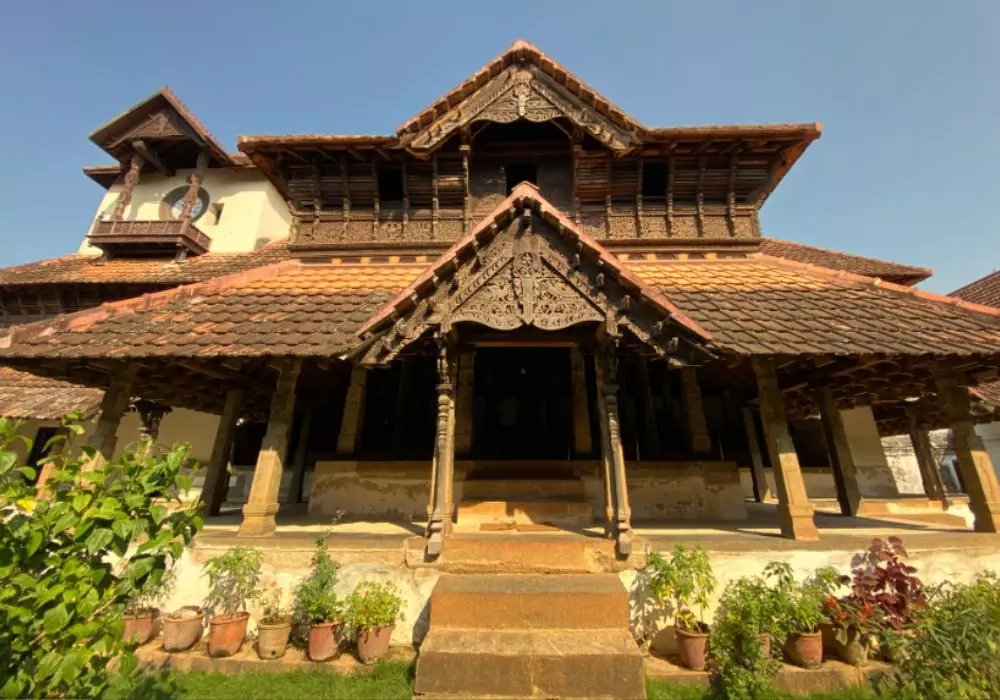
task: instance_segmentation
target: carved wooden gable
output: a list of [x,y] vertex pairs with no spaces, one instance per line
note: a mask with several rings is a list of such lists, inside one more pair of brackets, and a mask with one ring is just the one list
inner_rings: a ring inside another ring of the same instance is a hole
[[172,110],[165,108],[153,114],[113,142],[112,148],[122,143],[129,143],[136,140],[182,139],[197,138],[189,128],[184,124],[182,119]]
[[667,354],[676,344],[677,329],[664,311],[634,297],[601,259],[581,255],[582,245],[526,207],[489,240],[481,244],[473,255],[460,263],[456,257],[454,271],[447,279],[433,278],[431,291],[423,295],[414,294],[409,311],[396,317],[394,322],[370,339],[362,358],[363,364],[386,364],[410,344],[430,332],[449,332],[455,324],[472,323],[503,331],[527,327],[554,332],[582,323],[604,324],[609,335],[617,337],[620,328],[626,328],[660,354]]
[[457,131],[476,121],[507,123],[522,119],[534,122],[542,122],[563,116],[615,152],[626,152],[641,143],[635,135],[617,125],[571,93],[534,65],[524,63],[510,66],[469,97],[418,132],[408,144],[408,148],[415,151],[433,150]]

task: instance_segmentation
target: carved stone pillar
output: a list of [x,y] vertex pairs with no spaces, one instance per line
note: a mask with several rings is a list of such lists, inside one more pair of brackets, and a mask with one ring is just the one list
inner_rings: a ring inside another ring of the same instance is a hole
[[928,433],[921,424],[914,408],[907,408],[908,431],[920,472],[926,495],[929,499],[940,501],[946,510],[948,506],[947,492],[944,487],[939,468],[934,458],[933,451]]
[[282,474],[287,455],[290,430],[294,412],[296,385],[301,368],[301,359],[287,361],[281,366],[276,388],[271,401],[267,430],[259,454],[254,473],[248,500],[243,509],[243,520],[239,530],[240,536],[258,536],[272,534],[276,527],[276,517],[279,507],[278,499]]
[[681,384],[685,419],[689,433],[690,447],[694,454],[705,454],[711,452],[711,441],[704,413],[700,388],[695,368],[691,367],[686,367],[681,370]]
[[475,356],[474,351],[463,351],[458,358],[458,369],[456,386],[455,415],[456,424],[454,436],[456,454],[460,456],[467,456],[472,452],[473,438]]
[[937,377],[938,393],[951,426],[958,467],[969,501],[969,506],[975,518],[974,529],[978,532],[997,533],[1000,529],[1000,488],[994,468],[980,436],[976,434],[970,411],[970,402],[967,389],[961,386],[951,377],[941,376]]
[[591,433],[590,418],[586,380],[586,372],[583,354],[579,349],[575,348],[570,350],[571,366],[571,395],[573,415],[573,453],[578,456],[591,454],[593,450],[593,443]]
[[602,449],[609,472],[612,534],[617,544],[616,548],[619,555],[628,556],[631,552],[633,535],[631,527],[630,509],[624,458],[621,440],[617,398],[618,358],[616,343],[612,341],[603,343],[599,348],[597,355],[597,374],[599,399],[603,404]]
[[228,493],[229,477],[228,467],[244,396],[243,389],[231,389],[227,392],[222,414],[221,414],[202,488],[202,501],[208,505],[208,515],[218,515]]
[[744,407],[742,412],[751,460],[751,476],[753,485],[754,501],[761,503],[774,497],[773,496],[764,471],[763,463],[753,411],[750,407]]
[[367,369],[359,365],[355,365],[352,370],[350,378],[350,384],[345,397],[345,404],[343,412],[337,446],[337,455],[343,457],[350,457],[354,455],[358,447],[363,423],[364,414],[365,388],[367,376]]
[[140,178],[140,172],[145,163],[143,156],[136,152],[132,156],[130,162],[129,169],[124,178],[123,186],[118,196],[113,213],[113,221],[122,221],[126,210],[131,201],[135,187],[138,183]]
[[863,499],[856,466],[852,453],[842,414],[835,402],[831,388],[826,386],[820,388],[818,395],[823,429],[829,458],[834,475],[839,505],[843,515],[857,516],[861,510]]
[[793,539],[814,540],[820,538],[813,517],[814,509],[808,499],[797,455],[789,432],[784,402],[779,387],[773,362],[768,358],[754,357],[753,363],[758,385],[758,395],[765,437],[775,480],[778,502],[777,506],[782,535]]
[[115,374],[111,384],[104,394],[100,408],[100,414],[94,431],[89,440],[89,444],[96,452],[85,467],[87,469],[98,469],[113,458],[117,442],[117,435],[122,415],[128,410],[132,386],[139,366],[130,364],[121,372]]
[[454,431],[455,427],[454,398],[455,364],[452,350],[444,340],[440,340],[437,361],[438,397],[434,452],[433,456],[429,516],[426,534],[427,538],[426,552],[429,557],[439,556],[443,548],[444,537],[450,534],[453,522]]

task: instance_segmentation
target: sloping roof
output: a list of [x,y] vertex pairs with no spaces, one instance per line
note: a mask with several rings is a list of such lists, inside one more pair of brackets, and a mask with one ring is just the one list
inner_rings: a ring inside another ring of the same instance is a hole
[[995,271],[952,292],[951,295],[971,302],[1000,308],[1000,271]]
[[904,284],[914,284],[930,277],[933,273],[931,269],[875,259],[773,238],[761,238],[761,253],[796,261],[888,280]]
[[433,279],[449,277],[449,271],[460,258],[470,256],[496,229],[503,218],[512,216],[515,211],[526,206],[533,206],[538,215],[548,220],[580,247],[580,252],[590,258],[600,261],[604,269],[616,276],[630,291],[655,306],[682,326],[703,339],[708,339],[708,334],[682,311],[626,268],[622,262],[602,245],[578,228],[573,221],[541,195],[538,186],[523,181],[513,189],[508,197],[464,236],[446,251],[394,298],[388,302],[364,324],[358,333],[363,333],[376,327],[394,311],[401,311],[413,295],[434,287]]
[[201,281],[281,261],[290,257],[286,248],[287,238],[264,245],[256,251],[247,253],[209,253],[199,256],[193,256],[181,262],[159,258],[113,258],[105,261],[99,256],[76,254],[0,269],[0,286],[21,286],[55,284],[132,284],[175,285]]
[[0,415],[12,418],[26,419],[55,420],[72,411],[82,411],[86,417],[94,413],[99,407],[103,394],[102,390],[78,386],[64,381],[36,376],[4,367],[0,367]]

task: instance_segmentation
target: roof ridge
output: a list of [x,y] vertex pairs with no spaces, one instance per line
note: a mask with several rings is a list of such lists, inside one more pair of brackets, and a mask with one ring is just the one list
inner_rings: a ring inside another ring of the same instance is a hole
[[757,259],[775,267],[784,267],[827,279],[847,282],[854,285],[876,287],[906,294],[936,303],[941,303],[992,316],[1000,317],[1000,308],[977,304],[954,297],[925,291],[914,287],[902,285],[878,278],[845,271],[834,270],[822,266],[810,264],[769,255],[764,253],[752,253],[747,259]]
[[410,284],[373,314],[356,332],[359,337],[372,330],[431,279],[438,276],[467,248],[476,246],[481,235],[496,227],[503,215],[531,201],[538,205],[537,212],[542,218],[547,214],[553,218],[559,227],[572,233],[581,244],[597,255],[599,260],[610,266],[620,279],[626,281],[634,290],[665,311],[671,318],[706,340],[711,339],[711,334],[667,298],[632,272],[617,256],[577,227],[575,223],[558,208],[541,195],[539,188],[532,183],[522,182],[513,188],[510,194],[489,214],[483,218],[466,234],[426,267]]
[[835,255],[844,256],[866,261],[906,268],[916,271],[925,272],[930,276],[934,273],[932,268],[919,266],[887,260],[879,258],[852,253],[795,241],[768,236],[764,236],[761,241],[770,241],[783,244],[790,245],[795,247],[816,250]]
[[996,277],[1000,277],[1000,268],[993,271],[956,289],[949,294],[949,296],[960,296],[959,292],[963,292],[989,281]]
[[298,260],[290,259],[238,272],[233,274],[178,286],[129,298],[103,303],[99,306],[25,324],[12,326],[0,338],[0,349],[11,347],[12,343],[46,334],[46,330],[53,332],[60,330],[75,330],[111,318],[128,314],[134,311],[159,305],[166,300],[195,296],[202,292],[216,291],[233,287],[245,282],[270,278],[287,268],[298,265]]

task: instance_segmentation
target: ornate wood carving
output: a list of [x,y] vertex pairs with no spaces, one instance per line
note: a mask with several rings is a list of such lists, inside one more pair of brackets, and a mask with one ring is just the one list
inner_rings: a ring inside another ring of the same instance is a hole
[[610,515],[609,522],[610,534],[616,541],[618,555],[627,556],[631,553],[633,536],[631,528],[630,510],[617,400],[619,355],[616,336],[606,336],[599,346],[596,358],[599,399],[604,405],[600,415],[606,424],[602,426],[603,456],[607,471],[606,497],[610,500],[606,512]]
[[183,124],[179,117],[170,110],[161,110],[138,125],[114,142],[113,146],[134,140],[148,139],[163,139],[192,138],[193,136]]
[[180,219],[190,224],[192,211],[194,206],[198,199],[198,194],[204,179],[204,172],[207,166],[208,156],[207,151],[200,151],[198,155],[196,168],[189,178],[189,184],[184,196]]
[[426,535],[427,539],[426,553],[430,557],[436,557],[441,553],[445,536],[451,531],[454,508],[453,501],[454,441],[454,387],[455,357],[453,349],[449,347],[446,333],[440,333],[437,338],[438,350],[436,367],[437,371],[438,395],[435,442],[432,464],[431,497]]
[[560,117],[566,118],[612,150],[623,153],[639,143],[634,135],[622,129],[530,64],[517,64],[509,67],[471,96],[416,134],[408,146],[415,150],[430,150],[444,142],[457,130],[468,126],[474,121],[489,121],[499,123],[508,123],[521,119],[538,123]]
[[135,186],[139,183],[141,169],[145,163],[145,158],[137,152],[132,155],[130,162],[129,169],[124,178],[123,187],[116,201],[113,217],[113,221],[122,221],[126,210],[131,200]]

